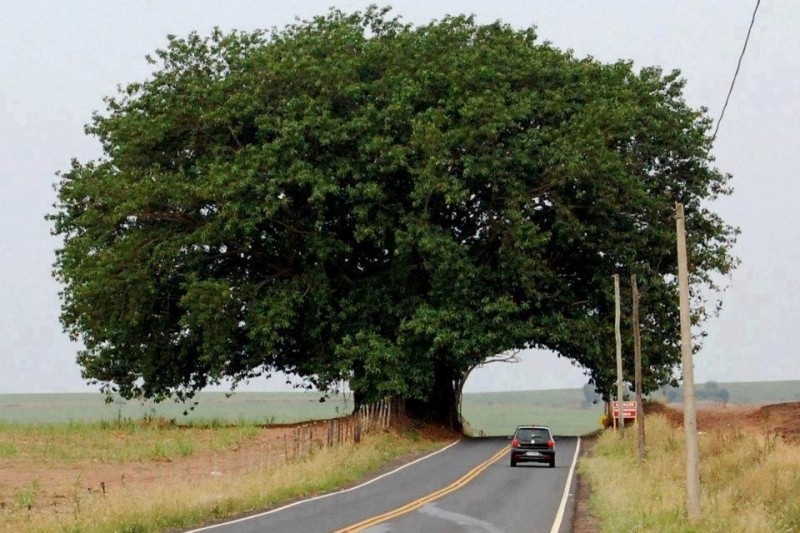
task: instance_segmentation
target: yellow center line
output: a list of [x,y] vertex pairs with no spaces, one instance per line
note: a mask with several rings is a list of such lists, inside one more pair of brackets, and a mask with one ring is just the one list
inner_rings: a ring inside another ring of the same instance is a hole
[[487,468],[506,454],[509,446],[505,446],[491,457],[448,486],[438,490],[393,510],[387,512],[383,514],[372,517],[334,532],[335,533],[356,533],[378,524],[389,520],[418,509],[426,504],[453,492],[461,488],[471,481]]

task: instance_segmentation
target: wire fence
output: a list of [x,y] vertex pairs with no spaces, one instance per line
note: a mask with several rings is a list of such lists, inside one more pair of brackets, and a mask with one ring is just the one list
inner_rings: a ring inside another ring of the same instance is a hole
[[298,425],[284,426],[268,426],[257,436],[240,449],[222,450],[209,454],[201,460],[189,457],[161,465],[143,464],[140,469],[133,468],[128,474],[128,482],[145,481],[151,476],[168,477],[172,480],[201,478],[207,476],[229,476],[247,472],[259,471],[283,464],[290,464],[305,459],[317,451],[350,443],[359,443],[364,436],[385,431],[397,420],[405,415],[403,401],[387,399],[376,403],[361,406],[348,416],[324,420],[312,421]]

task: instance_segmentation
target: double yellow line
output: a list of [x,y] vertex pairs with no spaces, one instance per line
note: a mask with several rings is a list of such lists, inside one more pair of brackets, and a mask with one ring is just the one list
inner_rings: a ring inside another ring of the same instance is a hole
[[389,520],[418,509],[430,502],[449,494],[461,488],[467,484],[492,464],[505,455],[508,451],[508,446],[505,446],[491,457],[448,486],[427,495],[386,513],[372,517],[334,532],[335,533],[356,533],[378,524]]

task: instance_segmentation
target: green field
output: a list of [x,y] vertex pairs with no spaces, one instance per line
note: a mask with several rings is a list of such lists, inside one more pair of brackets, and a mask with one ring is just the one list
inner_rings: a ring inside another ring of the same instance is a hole
[[800,381],[775,381],[771,382],[753,382],[719,383],[718,385],[728,390],[730,394],[729,403],[742,404],[751,404],[756,405],[761,404],[780,403],[800,401]]
[[[183,423],[202,421],[242,421],[269,424],[286,423],[337,417],[352,412],[351,396],[336,395],[320,403],[320,393],[304,392],[238,392],[230,397],[221,392],[204,392],[197,395],[198,406],[184,414],[189,405],[168,402],[160,403],[118,400],[110,404],[104,403],[104,396],[98,393],[48,394],[0,394],[0,423],[27,424],[57,423],[161,417]],[[469,434],[493,436],[510,434],[517,424],[530,423],[550,425],[557,435],[580,435],[596,430],[603,407],[599,404],[585,405],[582,389],[557,389],[559,390],[468,393],[463,397],[462,410]],[[781,381],[777,382],[717,383],[718,387],[727,389],[729,396],[728,403],[753,405],[794,401],[800,401],[800,381]]]
[[[761,405],[777,403],[795,402],[800,401],[800,381],[770,381],[768,382],[722,382],[698,383],[695,388],[698,400],[702,400],[702,393],[708,389],[711,384],[717,390],[727,390],[727,403],[742,405]],[[680,402],[682,398],[682,388],[671,389],[677,396],[674,402]],[[664,395],[660,392],[653,394],[653,397],[663,399]]]
[[556,435],[571,436],[586,434],[599,428],[598,420],[602,413],[602,405],[596,404],[584,408],[583,403],[584,397],[581,389],[558,389],[556,390],[499,392],[465,394],[462,403],[462,414],[467,424],[467,431],[474,435],[496,436],[511,435],[517,425],[534,423],[550,426]]
[[324,403],[320,402],[321,394],[308,392],[273,392],[265,393],[241,392],[228,397],[224,392],[201,392],[196,397],[197,405],[177,403],[168,401],[160,403],[118,400],[109,404],[105,402],[105,397],[99,393],[41,394],[24,394],[0,395],[0,422],[29,424],[76,422],[89,422],[103,420],[154,418],[161,417],[174,420],[178,423],[204,421],[243,421],[270,424],[287,423],[339,417],[352,411],[352,400],[339,395],[328,398]]
[[[321,394],[306,392],[240,392],[228,397],[225,393],[205,392],[197,395],[198,405],[185,416],[186,405],[169,402],[159,403],[118,400],[107,405],[102,395],[98,393],[0,395],[0,423],[27,424],[57,423],[161,417],[183,423],[202,421],[243,421],[259,423],[287,423],[341,416],[352,411],[352,401],[349,397],[333,396],[323,403],[319,401]],[[550,425],[560,435],[577,435],[595,430],[601,412],[600,407],[581,408],[582,394],[581,389],[565,390],[465,394],[463,402],[463,414],[472,435],[504,435],[512,431],[516,424],[533,422]]]

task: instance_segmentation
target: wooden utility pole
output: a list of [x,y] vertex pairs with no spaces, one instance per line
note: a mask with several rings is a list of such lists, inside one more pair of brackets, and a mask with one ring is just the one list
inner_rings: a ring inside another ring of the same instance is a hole
[[641,341],[639,317],[639,295],[636,274],[631,275],[632,299],[632,322],[634,342],[635,387],[637,412],[636,415],[636,421],[638,440],[638,447],[639,461],[642,462],[646,458],[645,439],[645,424],[642,393],[643,385],[641,347]]
[[619,275],[614,273],[615,307],[615,326],[616,348],[617,382],[617,401],[618,407],[617,411],[618,423],[619,430],[624,430],[623,404],[623,376],[620,323],[621,318],[620,299],[620,292]]
[[682,204],[676,203],[676,217],[680,311],[682,359],[684,396],[684,422],[686,453],[687,498],[687,510],[689,519],[693,521],[699,520],[701,515],[700,508],[699,453],[697,430],[693,365],[689,295],[688,262],[685,232],[684,208]]

